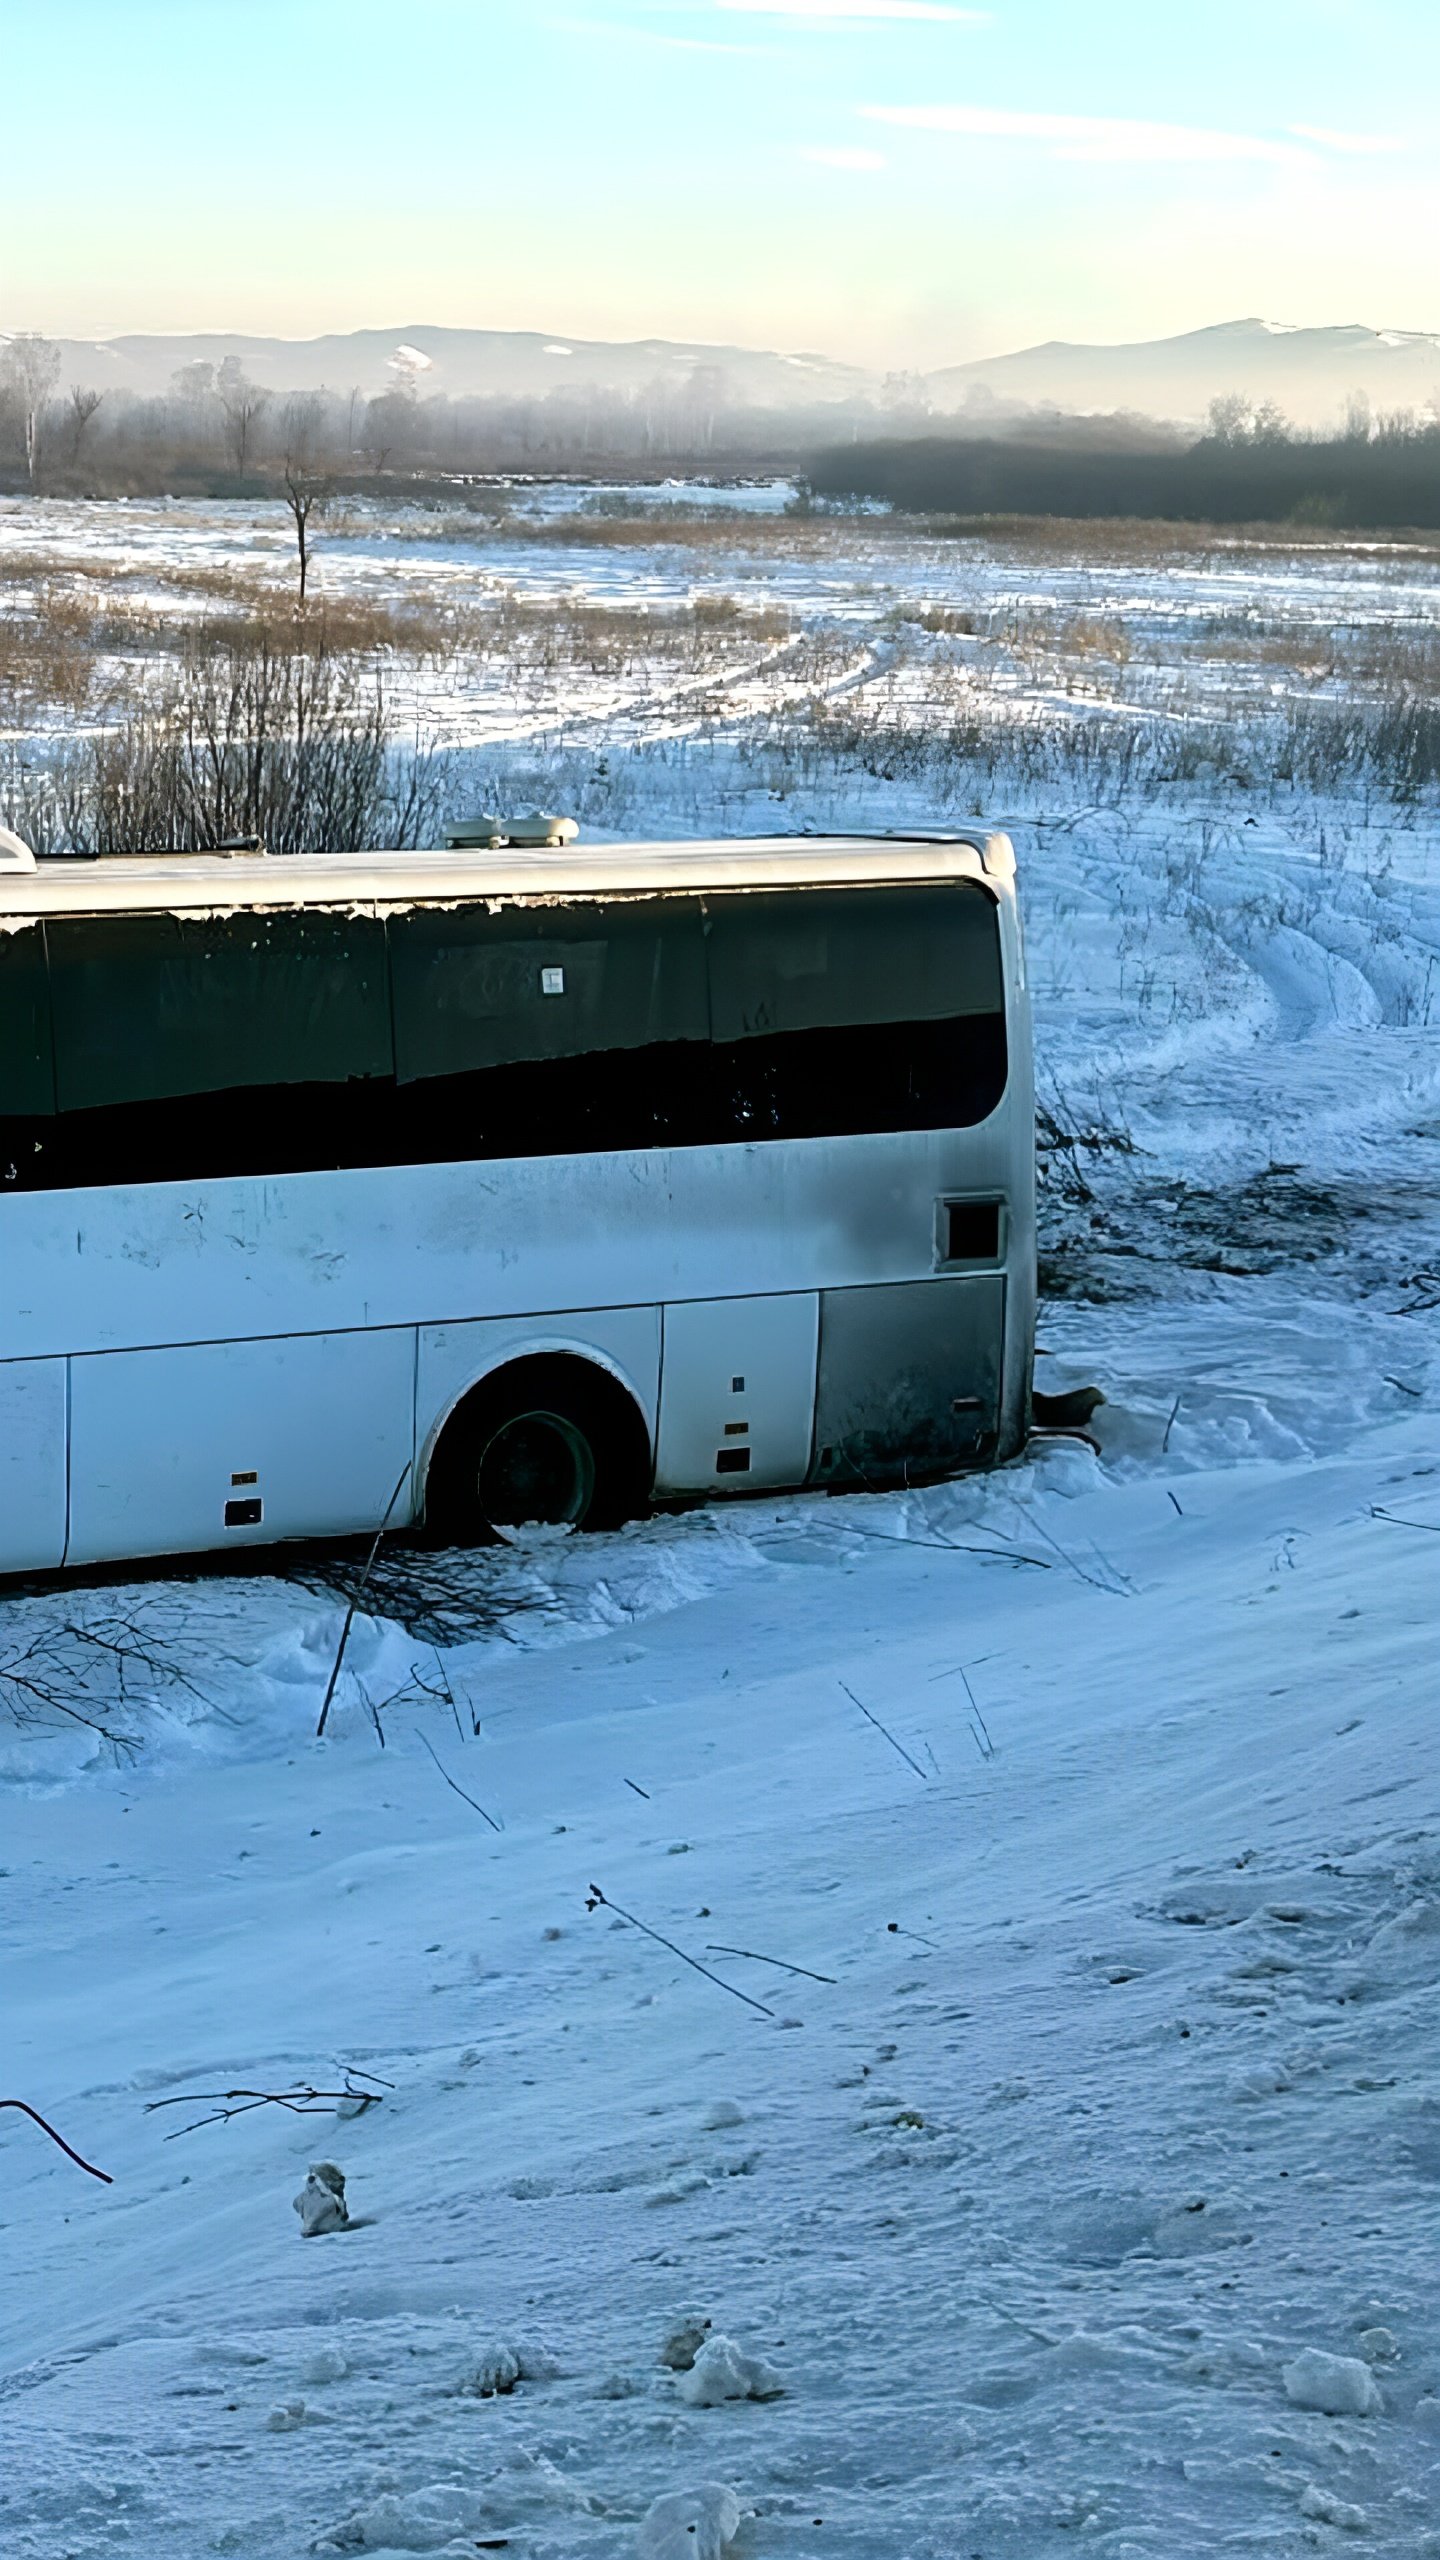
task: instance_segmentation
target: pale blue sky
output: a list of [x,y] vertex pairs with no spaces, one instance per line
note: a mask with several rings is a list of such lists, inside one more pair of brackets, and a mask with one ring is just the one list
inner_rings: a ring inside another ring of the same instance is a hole
[[1440,4],[1432,0],[1001,0],[988,8],[905,0],[333,0],[0,0],[7,103],[0,326],[89,335],[139,328],[241,328],[287,333],[420,322],[529,327],[595,336],[662,334],[808,347],[886,364],[933,364],[1055,336],[1123,339],[1244,315],[1439,329]]

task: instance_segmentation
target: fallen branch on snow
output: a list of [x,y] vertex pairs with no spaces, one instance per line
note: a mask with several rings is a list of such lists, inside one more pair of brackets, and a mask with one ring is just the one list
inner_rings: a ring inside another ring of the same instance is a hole
[[730,1984],[651,1926],[609,1900],[598,1886],[592,1883],[588,1889],[587,1909],[605,1908],[614,1912],[617,1918],[635,1927],[706,1978],[761,2014],[773,2019],[774,2011],[736,1986]]
[[908,1750],[867,1706],[845,1682],[841,1680],[839,1684],[844,1693],[866,1718],[882,1735],[922,1781],[928,1784],[929,1780],[925,1771]]
[[26,2102],[15,2098],[0,2099],[0,2108],[14,2109],[22,2113],[41,2129],[80,2169],[102,2183],[114,2184],[113,2178],[107,2173],[85,2160],[43,2116]]
[[[300,2115],[336,2115],[344,2105],[355,2116],[382,2102],[382,2094],[394,2084],[376,2079],[376,2075],[346,2069],[344,2090],[325,2090],[306,2085],[279,2092],[237,2088],[220,2092],[184,2093],[146,2103],[146,2114],[181,2105],[208,2105],[215,2111],[165,2136],[166,2140],[272,2105]],[[356,2079],[375,2082],[369,2089],[355,2086]]]

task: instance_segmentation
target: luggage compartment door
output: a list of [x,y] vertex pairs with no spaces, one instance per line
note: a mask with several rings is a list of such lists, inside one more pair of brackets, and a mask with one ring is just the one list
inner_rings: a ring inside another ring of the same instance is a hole
[[60,1565],[65,1552],[67,1495],[67,1421],[66,1360],[57,1358],[0,1362],[0,1572],[40,1571]]
[[819,1301],[813,1292],[678,1304],[664,1308],[656,1492],[735,1492],[801,1485],[809,1470],[813,1433]]
[[393,1498],[391,1525],[404,1525],[414,1513],[411,1487],[396,1482],[414,1455],[414,1329],[393,1329],[85,1355],[71,1362],[71,1536],[67,1561],[73,1564],[376,1530]]
[[998,1273],[823,1292],[817,1394],[815,1482],[855,1484],[921,1481],[985,1461],[996,1448],[1003,1358],[1005,1278]]

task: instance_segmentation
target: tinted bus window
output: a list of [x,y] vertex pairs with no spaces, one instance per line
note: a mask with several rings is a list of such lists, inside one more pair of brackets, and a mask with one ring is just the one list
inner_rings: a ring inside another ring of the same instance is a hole
[[394,990],[397,1075],[402,1082],[550,1059],[576,1059],[670,1042],[706,1039],[708,1022],[702,913],[698,899],[510,908],[417,909],[392,917],[388,927]]
[[393,1066],[383,926],[364,915],[256,911],[219,918],[151,915],[64,919],[48,929],[56,1063],[56,1098],[60,1112],[255,1087],[331,1083],[391,1074]]
[[38,924],[13,931],[0,931],[0,1116],[48,1114],[54,1109],[54,1084],[44,928]]
[[708,900],[712,1034],[719,1042],[816,1029],[944,1019],[1004,1010],[998,911],[985,891],[972,883],[930,887],[720,895]]
[[155,915],[60,920],[49,929],[58,1094],[51,1094],[40,938],[0,938],[4,1086],[0,1093],[0,1188],[39,1189],[970,1127],[989,1116],[1006,1090],[1007,1050],[997,909],[981,888],[959,884],[932,888],[739,894],[517,908],[416,908],[389,917],[282,913],[191,920]]

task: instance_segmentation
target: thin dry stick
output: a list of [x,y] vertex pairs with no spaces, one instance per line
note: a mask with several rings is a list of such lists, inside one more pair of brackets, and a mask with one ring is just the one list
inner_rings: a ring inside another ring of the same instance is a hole
[[422,1732],[418,1737],[430,1756],[446,1785],[483,1818],[495,1833],[503,1831],[503,1824],[493,1816],[475,1799],[468,1794],[445,1770],[427,1737]]
[[968,1674],[961,1665],[959,1671],[974,1720],[972,1727],[982,1758],[989,1760],[995,1757],[995,1746],[985,1719],[976,1699]]
[[736,1958],[763,1962],[803,1977],[834,1987],[837,1978],[827,1976],[791,1962],[755,1951],[712,1943],[707,1944],[707,1952],[718,1952]]
[[924,1783],[929,1784],[927,1773],[898,1739],[842,1680],[838,1685],[866,1718],[884,1737]]
[[1161,1455],[1167,1453],[1173,1429],[1180,1407],[1181,1395],[1177,1394],[1166,1424],[1161,1446]]
[[1398,1525],[1427,1532],[1433,1534],[1440,1534],[1440,1523],[1415,1521],[1395,1514],[1381,1507],[1371,1505],[1370,1510],[1370,1517],[1392,1525]]
[[165,2136],[167,2142],[214,2123],[223,2123],[260,2107],[272,2105],[298,2115],[333,2114],[342,2100],[357,2101],[361,2109],[383,2102],[377,2092],[348,2086],[342,2091],[316,2089],[307,2085],[282,2092],[238,2088],[219,2092],[185,2093],[146,2103],[146,2114],[175,2106],[197,2104],[211,2105],[216,2111]]
[[774,2011],[736,1986],[730,1984],[651,1926],[609,1900],[598,1886],[592,1883],[588,1889],[588,1908],[604,1907],[613,1911],[619,1919],[633,1926],[733,1996],[766,2017],[774,2018]]
[[12,2098],[0,2099],[0,2108],[12,2108],[21,2112],[40,2128],[81,2169],[102,2183],[114,2184],[113,2178],[83,2158],[45,2118],[26,2102]]
[[839,1534],[918,1548],[927,1548],[958,1554],[974,1555],[984,1559],[1045,1570],[1054,1570],[1052,1559],[1037,1557],[1017,1548],[984,1546],[935,1537],[910,1536],[864,1527],[854,1521],[845,1523]]
[[370,1550],[356,1588],[348,1604],[317,1727],[317,1738],[323,1737],[352,1624],[396,1503],[411,1471],[411,1463],[408,1459],[397,1480],[381,1522],[375,1533]]

